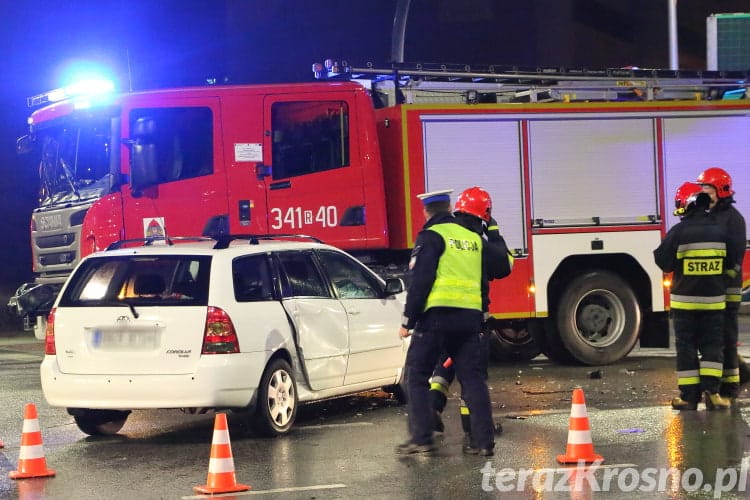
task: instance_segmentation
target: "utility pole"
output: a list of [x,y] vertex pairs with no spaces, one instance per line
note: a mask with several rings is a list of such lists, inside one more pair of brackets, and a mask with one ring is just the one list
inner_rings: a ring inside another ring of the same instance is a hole
[[394,17],[392,37],[392,41],[391,62],[398,63],[404,62],[404,43],[406,23],[408,15],[410,0],[398,0]]
[[678,0],[667,0],[668,4],[669,40],[669,53],[670,69],[675,70],[679,70],[678,42],[677,25],[677,4]]

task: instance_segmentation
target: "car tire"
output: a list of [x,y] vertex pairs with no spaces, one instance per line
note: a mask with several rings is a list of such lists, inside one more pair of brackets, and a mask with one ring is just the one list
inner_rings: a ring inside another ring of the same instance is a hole
[[277,358],[271,361],[263,373],[258,391],[258,396],[253,423],[253,429],[262,436],[273,437],[287,434],[292,427],[296,416],[298,403],[297,388],[291,367],[285,360]]
[[554,333],[547,331],[548,344],[556,344],[557,340],[562,345],[555,345],[562,357],[561,347],[580,363],[587,365],[604,365],[613,363],[625,357],[634,347],[638,339],[642,323],[641,309],[632,287],[618,275],[607,271],[591,271],[574,279],[565,289],[558,304],[556,320],[556,333],[560,336],[555,338]]
[[68,410],[73,416],[77,426],[82,432],[91,436],[105,436],[117,434],[123,427],[131,411],[103,410],[80,409]]

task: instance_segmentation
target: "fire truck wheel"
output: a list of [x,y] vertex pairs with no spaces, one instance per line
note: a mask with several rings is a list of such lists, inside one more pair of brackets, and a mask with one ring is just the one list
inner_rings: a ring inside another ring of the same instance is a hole
[[527,361],[532,359],[542,352],[539,345],[532,336],[526,322],[524,321],[506,321],[490,320],[485,331],[489,336],[489,349],[492,359],[496,361]]
[[567,351],[579,362],[588,365],[601,365],[613,363],[625,357],[634,347],[640,331],[642,319],[641,309],[632,288],[619,276],[609,271],[591,271],[576,278],[565,288],[557,308],[556,324],[560,341]]
[[529,322],[532,326],[530,330],[532,335],[544,354],[551,360],[559,364],[570,365],[576,365],[581,363],[577,359],[572,356],[562,343],[560,337],[555,321],[550,318],[543,318]]

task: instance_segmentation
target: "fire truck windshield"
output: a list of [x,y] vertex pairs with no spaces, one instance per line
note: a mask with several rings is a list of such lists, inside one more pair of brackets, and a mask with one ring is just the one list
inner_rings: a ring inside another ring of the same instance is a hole
[[85,119],[61,119],[37,129],[34,136],[36,154],[40,155],[39,171],[40,179],[40,189],[39,194],[40,206],[45,206],[90,200],[109,193],[115,185],[119,168],[119,156],[112,151],[114,129],[117,125],[117,120],[108,117],[96,118],[90,116]]

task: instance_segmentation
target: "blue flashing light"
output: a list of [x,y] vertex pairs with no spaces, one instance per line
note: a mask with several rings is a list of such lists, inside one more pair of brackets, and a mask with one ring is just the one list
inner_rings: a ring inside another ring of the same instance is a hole
[[725,100],[736,100],[745,98],[746,94],[746,89],[743,88],[741,89],[732,90],[724,92],[722,99]]
[[75,82],[65,87],[65,93],[69,96],[89,95],[113,92],[115,89],[114,82],[110,80],[98,79],[88,79]]
[[100,79],[88,79],[78,81],[67,86],[48,91],[38,95],[26,98],[28,107],[33,107],[49,103],[58,102],[62,100],[74,97],[91,97],[100,96],[114,92],[115,88],[114,82],[110,80]]

